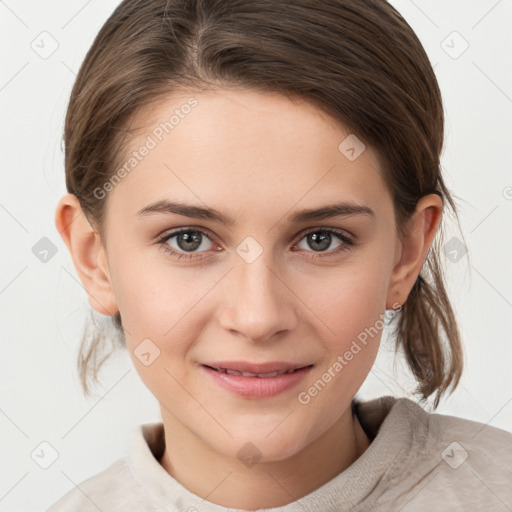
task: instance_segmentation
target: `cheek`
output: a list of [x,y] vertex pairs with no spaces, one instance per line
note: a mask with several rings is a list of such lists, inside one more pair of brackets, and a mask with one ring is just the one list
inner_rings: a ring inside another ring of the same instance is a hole
[[384,325],[384,318],[386,294],[386,271],[384,267],[362,265],[358,268],[345,269],[331,273],[329,281],[324,284],[316,278],[315,292],[308,295],[308,301],[314,304],[311,308],[318,317],[317,325],[322,326],[322,344],[327,354],[314,377],[301,389],[298,401],[312,417],[318,418],[317,428],[319,432],[323,429],[329,428],[362,385],[373,365],[377,354]]
[[133,337],[147,337],[154,336],[161,339],[164,335],[193,304],[194,296],[201,291],[202,286],[199,280],[193,280],[194,285],[192,287],[190,279],[184,272],[172,271],[170,265],[165,265],[165,254],[156,247],[146,247],[142,249],[119,240],[112,252],[111,263],[111,272],[112,286],[124,325],[129,330]]
[[348,343],[361,332],[373,326],[384,313],[387,294],[388,272],[383,263],[366,265],[363,263],[334,270],[322,280],[317,278],[307,284],[308,293],[302,293],[306,298],[305,302],[311,304],[311,308],[325,326],[328,339],[332,339],[332,345]]
[[[219,280],[218,276],[191,268],[178,269],[165,264],[165,255],[154,256],[150,265],[142,259],[138,262],[125,260],[119,250],[113,277],[113,285],[124,328],[128,331],[125,335],[127,348],[138,372],[145,383],[154,391],[163,383],[172,379],[166,370],[174,374],[186,371],[183,361],[191,347],[200,337],[200,332],[203,325],[198,319],[204,312],[204,300],[215,283]],[[146,367],[139,358],[141,352],[150,354],[149,358],[155,361]]]
[[206,285],[191,286],[190,280],[185,279],[176,272],[169,281],[154,278],[159,277],[159,272],[155,268],[143,274],[131,274],[120,288],[121,298],[119,306],[123,324],[129,332],[125,335],[127,347],[135,369],[146,386],[160,402],[166,397],[173,396],[176,403],[180,403],[183,392],[178,383],[186,379],[187,367],[184,363],[191,346],[199,337],[198,326],[194,319],[194,306],[207,290]]

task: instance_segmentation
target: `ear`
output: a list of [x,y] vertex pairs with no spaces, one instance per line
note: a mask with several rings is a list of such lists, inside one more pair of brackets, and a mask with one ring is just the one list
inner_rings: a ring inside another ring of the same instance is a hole
[[107,256],[98,232],[94,230],[83,212],[77,197],[73,194],[67,194],[60,199],[55,212],[55,224],[71,255],[76,269],[83,286],[87,293],[90,305],[99,313],[110,316],[116,313],[118,309],[111,285]]
[[437,194],[430,194],[423,197],[418,201],[415,212],[408,221],[403,240],[397,244],[396,262],[391,275],[386,304],[386,309],[396,309],[396,304],[402,305],[406,300],[420,272],[431,244],[441,221],[443,205],[442,200]]

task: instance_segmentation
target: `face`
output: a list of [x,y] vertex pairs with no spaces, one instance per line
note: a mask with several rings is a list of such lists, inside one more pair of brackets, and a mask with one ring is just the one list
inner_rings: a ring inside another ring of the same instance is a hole
[[[219,453],[233,458],[246,442],[254,443],[264,460],[281,460],[298,452],[334,426],[369,373],[377,352],[386,308],[390,308],[389,287],[398,247],[392,199],[382,178],[377,156],[369,146],[360,153],[348,151],[350,131],[307,103],[293,101],[281,96],[232,89],[170,97],[136,119],[137,135],[130,142],[127,158],[131,170],[108,192],[105,247],[112,290],[125,327],[127,347],[141,379],[159,401],[164,419]],[[260,374],[286,369],[291,373],[272,377]],[[172,130],[165,123],[177,108]],[[340,209],[312,212],[345,203]],[[237,370],[260,375],[236,375]],[[225,374],[218,366],[234,370]]]

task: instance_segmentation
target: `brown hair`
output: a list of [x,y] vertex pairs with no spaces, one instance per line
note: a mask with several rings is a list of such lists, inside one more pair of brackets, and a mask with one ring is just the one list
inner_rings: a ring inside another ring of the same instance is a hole
[[[98,33],[81,67],[72,91],[65,121],[65,162],[67,191],[77,196],[86,216],[101,235],[106,202],[93,193],[111,176],[122,161],[122,153],[130,133],[129,124],[136,114],[152,103],[177,90],[201,91],[219,87],[240,87],[263,92],[276,92],[308,101],[344,124],[360,139],[375,149],[381,160],[383,176],[393,196],[397,231],[400,237],[419,199],[430,192],[438,194],[459,220],[454,202],[441,177],[440,157],[444,134],[444,120],[442,100],[436,77],[424,49],[412,29],[397,11],[385,0],[123,0]],[[417,391],[424,399],[435,393],[435,408],[444,392],[457,386],[463,367],[462,349],[457,323],[444,287],[444,278],[439,258],[443,229],[441,224],[414,287],[395,320],[396,349],[401,348],[418,383]],[[78,362],[84,393],[90,392],[87,382],[90,373],[95,378],[106,357],[98,363],[98,352],[104,344],[104,333],[95,331],[82,339]],[[121,319],[118,313],[111,318],[119,332],[123,333]]]

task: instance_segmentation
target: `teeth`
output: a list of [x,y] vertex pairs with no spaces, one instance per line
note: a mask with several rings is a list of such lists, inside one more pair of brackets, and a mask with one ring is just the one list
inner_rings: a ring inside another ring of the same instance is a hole
[[247,377],[257,377],[262,378],[275,377],[287,373],[291,373],[295,371],[295,369],[285,370],[266,373],[258,373],[260,374],[255,373],[245,372],[229,369],[217,368],[218,372],[225,373],[232,375],[237,375]]

